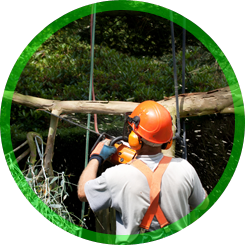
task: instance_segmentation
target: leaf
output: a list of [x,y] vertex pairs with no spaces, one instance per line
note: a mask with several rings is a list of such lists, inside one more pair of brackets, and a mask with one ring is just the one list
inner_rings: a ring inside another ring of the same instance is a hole
[[54,183],[58,178],[59,177],[55,177],[51,180],[50,185]]
[[54,208],[61,208],[64,207],[60,204],[50,204],[49,207]]
[[28,178],[32,178],[33,177],[31,172],[29,172],[27,176]]

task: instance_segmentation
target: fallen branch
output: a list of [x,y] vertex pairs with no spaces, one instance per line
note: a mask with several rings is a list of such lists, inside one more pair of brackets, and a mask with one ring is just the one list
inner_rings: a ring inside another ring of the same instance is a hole
[[19,146],[12,151],[15,152],[22,148],[24,146],[29,142],[27,140]]
[[[51,111],[55,111],[59,114],[78,113],[105,114],[115,115],[133,111],[134,109],[139,103],[134,102],[114,101],[67,101],[51,100],[15,93],[14,92],[12,100],[13,103],[27,106],[33,108],[43,109]],[[178,98],[179,100],[180,117],[182,118],[186,117],[197,116],[219,113],[234,113],[234,105],[238,107],[242,105],[242,97],[232,96],[229,86],[224,88],[220,88],[212,91],[186,94],[180,94]],[[176,103],[175,96],[162,99],[164,100],[158,101],[158,102],[167,108],[176,107]],[[11,99],[11,92],[5,92],[5,99],[7,98]]]

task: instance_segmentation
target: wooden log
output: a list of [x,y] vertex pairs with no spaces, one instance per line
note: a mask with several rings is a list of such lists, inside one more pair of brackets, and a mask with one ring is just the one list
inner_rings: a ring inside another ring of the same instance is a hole
[[[75,113],[107,114],[114,115],[123,114],[134,110],[134,109],[139,103],[134,102],[116,101],[63,101],[43,99],[31,96],[8,92],[5,91],[4,96],[5,99],[11,99],[11,94],[13,95],[12,102],[17,104],[24,105],[29,107],[52,111],[52,110],[59,111],[60,114]],[[219,113],[234,113],[234,104],[237,108],[243,104],[241,96],[232,95],[229,87],[224,88],[220,88],[212,91],[206,92],[184,94],[180,94],[178,98],[179,100],[180,117],[182,118],[194,116],[198,116]],[[165,98],[158,102],[168,109],[176,106],[176,101],[174,95],[173,97]]]
[[[50,123],[49,131],[48,136],[47,143],[45,151],[45,155],[44,164],[45,171],[47,170],[49,176],[53,176],[53,172],[52,163],[53,153],[55,141],[55,138],[58,125],[58,118],[54,116],[51,116]],[[58,116],[60,115],[60,112],[57,110],[52,110],[52,113]]]

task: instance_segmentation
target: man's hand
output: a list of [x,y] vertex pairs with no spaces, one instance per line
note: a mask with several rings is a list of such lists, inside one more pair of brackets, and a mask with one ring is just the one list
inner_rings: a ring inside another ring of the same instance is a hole
[[113,154],[116,152],[116,148],[113,146],[109,146],[110,142],[110,140],[108,139],[106,139],[102,141],[98,143],[98,144],[93,151],[90,156],[89,162],[90,161],[93,159],[97,159],[98,160],[100,165]]

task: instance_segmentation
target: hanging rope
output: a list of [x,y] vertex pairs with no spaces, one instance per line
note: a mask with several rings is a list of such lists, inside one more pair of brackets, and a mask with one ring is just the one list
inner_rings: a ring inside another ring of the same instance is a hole
[[[90,78],[89,95],[89,102],[92,98],[93,82],[93,78],[94,60],[94,49],[95,35],[95,31],[96,13],[96,4],[93,4],[92,7],[91,12],[92,10],[91,17],[91,31],[92,29],[91,36],[91,48],[90,55],[91,59],[90,74]],[[88,163],[89,149],[89,130],[87,130],[86,135],[86,143],[85,156],[85,160],[84,169],[85,169]],[[90,128],[91,114],[89,113],[87,117],[87,128]],[[82,219],[83,219],[85,211],[85,202],[83,202],[82,205],[82,210],[81,215]]]
[[174,32],[174,28],[172,20],[170,23],[171,25],[171,33],[172,51],[173,59],[174,77],[175,94],[176,100],[176,105],[177,123],[177,131],[175,135],[175,139],[181,139],[180,136],[180,122],[179,109],[178,94],[178,90],[177,73],[176,67],[175,52],[175,47]]
[[[92,27],[92,37],[91,54],[91,61],[90,74],[90,78],[89,95],[89,100],[93,99],[92,98],[93,78],[94,60],[94,52],[95,30],[95,25],[96,13],[95,15],[96,9],[96,5],[93,5],[92,8],[93,21],[91,22],[93,23],[91,27]],[[89,132],[87,129],[86,140],[86,150],[85,163],[85,167],[86,167],[88,162],[89,138]],[[87,128],[91,128],[90,127],[91,114],[89,112],[87,120]]]
[[[170,21],[171,28],[171,32],[172,52],[173,58],[174,78],[175,92],[176,104],[177,124],[177,131],[173,139],[177,139],[177,140],[181,141],[183,148],[182,157],[186,159],[187,159],[187,155],[186,136],[186,131],[185,124],[184,120],[182,125],[183,127],[183,137],[180,136],[181,129],[180,120],[179,110],[178,91],[177,72],[176,66],[175,53],[175,49],[174,30],[174,25],[172,21]],[[182,93],[185,93],[185,56],[186,36],[186,31],[183,27],[183,47],[182,66]]]
[[[93,38],[95,35],[95,30],[94,28],[94,33],[93,30],[93,25],[94,27],[95,29],[95,19],[93,18],[97,16],[93,16],[96,14],[92,14],[91,17],[91,21],[90,19],[91,24],[90,39],[90,43],[91,47],[93,46],[92,42]],[[94,124],[95,130],[98,134],[99,133],[98,126],[97,118],[97,114],[94,114]],[[92,96],[94,102],[95,100],[94,84],[93,73],[92,75]],[[92,47],[90,52],[91,53],[92,51]]]
[[[185,59],[186,43],[186,30],[187,29],[183,28],[183,32],[182,49],[182,53],[183,51],[182,58],[182,94],[186,93],[185,92]],[[186,134],[185,119],[184,119],[182,124],[183,132],[183,148],[182,157],[187,160],[187,149],[186,138]],[[185,26],[185,21],[184,23],[184,28]]]

